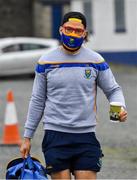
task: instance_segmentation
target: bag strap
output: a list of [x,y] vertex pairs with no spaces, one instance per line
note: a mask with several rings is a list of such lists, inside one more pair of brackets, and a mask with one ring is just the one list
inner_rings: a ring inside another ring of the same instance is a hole
[[30,170],[34,170],[35,168],[33,161],[34,160],[32,160],[30,155],[28,155],[26,159],[27,164]]
[[27,164],[29,169],[33,171],[34,169],[34,164],[32,160],[30,155],[28,155],[27,158],[25,158],[23,162],[23,166],[21,170],[21,175],[20,179],[23,179],[24,175],[24,172],[26,164]]

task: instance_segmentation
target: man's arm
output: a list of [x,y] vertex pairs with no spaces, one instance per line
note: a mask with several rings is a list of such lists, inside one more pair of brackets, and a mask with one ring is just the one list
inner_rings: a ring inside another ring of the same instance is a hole
[[36,72],[36,73],[33,86],[32,94],[29,106],[27,118],[25,125],[25,128],[24,137],[32,138],[37,127],[42,117],[45,106],[46,96],[46,75],[42,73],[43,74],[39,73]]
[[25,127],[24,138],[20,148],[20,150],[22,157],[23,158],[27,157],[30,152],[31,146],[31,138],[32,138],[37,127],[42,117],[45,106],[46,96],[46,75],[44,74],[36,73],[36,75],[34,81],[33,87],[32,94],[29,106],[27,118],[25,125]]
[[122,90],[122,89],[116,81],[114,76],[110,68],[109,67],[106,69],[98,72],[97,82],[98,86],[102,89],[107,98],[109,102],[120,102],[122,104],[123,108],[121,108],[120,117],[120,121],[122,122],[126,120],[127,118],[127,114],[125,102],[124,96]]

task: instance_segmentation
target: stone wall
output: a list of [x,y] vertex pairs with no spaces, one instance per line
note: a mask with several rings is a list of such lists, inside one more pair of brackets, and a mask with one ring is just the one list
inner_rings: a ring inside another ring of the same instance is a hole
[[32,13],[32,0],[0,0],[0,37],[15,36],[32,36],[33,34]]
[[57,0],[52,1],[52,0],[49,1],[45,0],[45,4],[44,2],[43,4],[41,0],[0,0],[0,38],[4,37],[15,36],[34,36],[41,37],[52,38],[53,25],[52,18],[52,5],[56,4],[57,3],[61,5],[64,1],[63,9],[63,14],[69,11],[70,5],[69,7],[68,0],[65,1],[63,0],[55,1]]

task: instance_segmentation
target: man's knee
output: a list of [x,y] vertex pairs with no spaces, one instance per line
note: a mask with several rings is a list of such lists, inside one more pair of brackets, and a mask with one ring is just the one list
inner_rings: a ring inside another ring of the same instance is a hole
[[51,178],[54,179],[63,179],[70,180],[71,179],[71,175],[69,169],[65,169],[67,170],[63,170],[58,172],[51,173]]
[[95,180],[97,177],[97,172],[93,171],[85,170],[78,170],[74,171],[75,180],[76,179],[94,179]]

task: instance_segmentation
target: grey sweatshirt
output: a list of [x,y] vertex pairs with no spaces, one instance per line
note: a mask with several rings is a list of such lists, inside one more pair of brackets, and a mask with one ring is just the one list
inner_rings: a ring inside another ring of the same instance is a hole
[[25,128],[24,137],[32,138],[37,127],[41,119],[43,120],[43,126],[45,130],[52,130],[71,133],[78,133],[95,132],[96,123],[96,107],[97,85],[101,88],[110,102],[114,101],[119,102],[125,107],[125,103],[123,94],[121,88],[117,83],[108,65],[104,60],[102,56],[95,52],[89,49],[82,46],[79,53],[73,55],[65,53],[61,47],[58,48],[46,54],[39,59],[36,69],[36,73],[34,81],[33,89],[28,111],[27,119],[25,124]]

